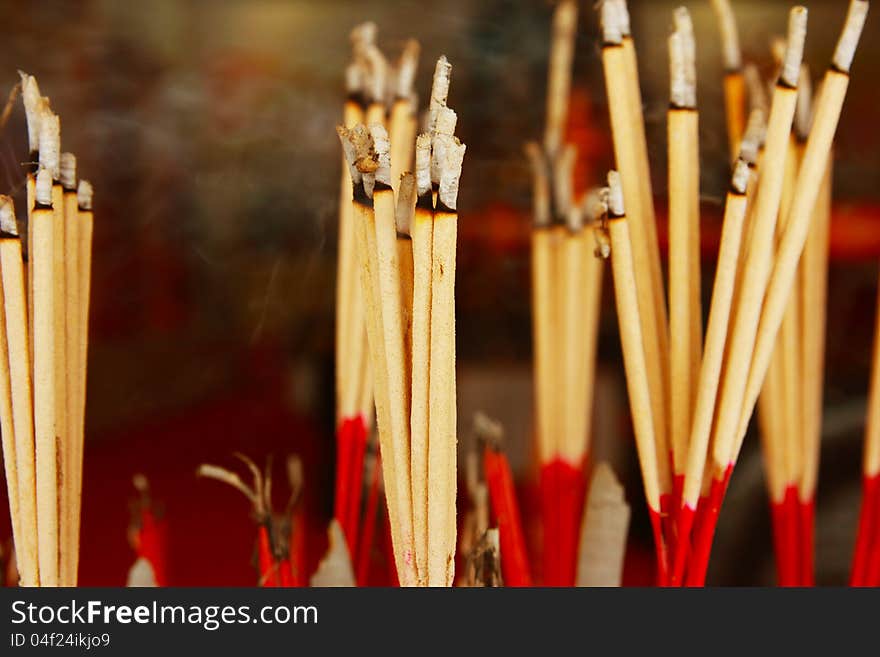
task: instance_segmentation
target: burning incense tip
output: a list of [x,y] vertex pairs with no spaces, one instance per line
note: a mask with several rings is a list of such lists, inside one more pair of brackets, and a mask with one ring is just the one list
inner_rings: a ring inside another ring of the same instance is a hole
[[617,217],[621,217],[625,215],[622,185],[620,175],[615,169],[608,172],[608,190],[607,201],[608,213],[612,216]]
[[589,190],[583,195],[580,204],[584,220],[590,223],[599,222],[607,212],[606,198],[607,194],[606,189],[597,187]]
[[396,94],[398,98],[405,99],[409,99],[412,95],[414,91],[414,84],[420,51],[420,45],[418,41],[414,39],[409,39],[405,45],[398,64],[397,71],[397,77]]
[[735,162],[734,170],[731,181],[731,187],[734,192],[738,194],[745,194],[750,175],[749,164],[746,160],[740,158]]
[[367,188],[367,182],[364,177],[369,175],[369,186],[368,195],[372,194],[375,172],[378,167],[378,157],[374,149],[373,139],[368,130],[362,123],[351,129],[340,126],[336,128],[343,148],[343,152],[349,167],[350,173],[355,186],[362,184]]
[[448,139],[441,139],[438,137],[449,137],[453,136],[457,120],[456,112],[447,107],[441,107],[438,112],[434,129],[432,136],[431,177],[432,183],[439,185],[442,165],[446,155],[445,151],[446,147],[450,142]]
[[800,75],[798,85],[798,96],[794,124],[795,134],[799,140],[804,141],[807,139],[810,129],[812,121],[812,84],[808,65],[803,64],[800,71]]
[[436,130],[440,109],[446,106],[451,78],[451,65],[448,61],[445,54],[438,59],[436,64],[432,84],[429,108],[429,131],[432,133]]
[[695,47],[693,29],[689,13],[683,8],[679,8],[674,12],[675,30],[669,37],[670,89],[671,103],[673,107],[683,109],[692,109],[696,107],[696,72]]
[[400,177],[400,182],[398,188],[398,196],[395,217],[396,229],[399,235],[411,235],[411,228],[412,220],[415,208],[415,176],[409,172],[405,172]]
[[758,153],[764,142],[766,134],[766,113],[761,109],[753,109],[750,114],[740,148],[741,153],[740,157],[744,159],[751,167],[757,163]]
[[849,6],[845,24],[837,45],[832,62],[834,67],[843,73],[848,73],[862,32],[869,6],[869,2],[865,0],[852,0]]
[[35,187],[35,196],[36,202],[42,205],[49,206],[52,204],[52,175],[50,171],[46,169],[40,169],[37,175]]
[[416,141],[416,150],[415,154],[416,170],[417,192],[420,197],[431,191],[431,140],[430,135],[425,133],[418,135]]
[[17,224],[15,218],[13,199],[5,195],[0,197],[0,232],[6,235],[18,236]]
[[729,72],[734,72],[740,70],[742,63],[738,33],[735,18],[729,0],[711,0],[718,20],[721,36],[722,53],[725,69]]
[[623,37],[629,37],[631,34],[631,25],[630,16],[626,0],[613,0],[617,7],[617,11],[620,24],[621,33]]
[[350,39],[356,56],[362,56],[368,47],[374,45],[377,33],[377,27],[374,22],[368,21],[355,26],[350,33]]
[[35,154],[39,149],[39,129],[42,110],[42,98],[35,78],[19,70],[22,87],[22,97],[25,110],[30,152]]
[[74,154],[67,152],[61,154],[60,159],[60,181],[64,189],[71,191],[76,189],[76,158]]
[[390,142],[388,134],[384,126],[378,124],[369,125],[369,132],[371,136],[376,157],[375,181],[383,185],[391,186],[391,167]]
[[443,151],[445,155],[439,169],[440,174],[438,200],[447,208],[451,210],[457,210],[457,199],[459,187],[459,183],[466,146],[460,142],[457,138],[444,135],[439,135],[435,140],[435,149],[438,142],[444,144]]
[[81,210],[92,210],[93,194],[93,188],[90,182],[86,180],[80,180],[77,190],[77,199],[78,205]]
[[44,105],[40,120],[39,141],[39,167],[50,170],[53,180],[59,180],[60,176],[60,118],[50,110],[48,105]]
[[367,73],[365,89],[369,101],[375,103],[380,103],[384,101],[387,81],[387,73],[388,65],[386,60],[380,49],[371,43],[365,50],[364,55],[367,66]]
[[475,412],[473,423],[473,430],[478,440],[484,443],[493,449],[498,449],[501,440],[503,439],[504,433],[503,425],[498,421],[493,419],[481,411]]
[[602,31],[603,45],[620,45],[623,38],[623,28],[626,22],[625,18],[620,11],[620,3],[616,0],[606,0],[601,4],[600,13],[600,22]]
[[803,50],[806,36],[808,11],[804,6],[795,6],[790,12],[785,56],[780,74],[780,81],[787,86],[795,88],[798,82],[803,55]]

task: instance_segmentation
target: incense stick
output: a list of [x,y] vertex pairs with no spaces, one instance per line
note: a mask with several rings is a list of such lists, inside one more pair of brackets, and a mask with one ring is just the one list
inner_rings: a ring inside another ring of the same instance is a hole
[[34,283],[33,319],[34,351],[34,406],[38,547],[40,582],[42,586],[58,586],[58,490],[56,410],[55,359],[56,349],[54,323],[54,255],[52,192],[52,173],[47,169],[41,169],[37,177],[35,191],[35,207],[32,214],[33,230],[33,250],[30,257]]
[[700,366],[700,347],[702,340],[702,318],[700,292],[699,194],[699,152],[698,115],[696,105],[696,78],[693,27],[686,9],[681,8],[675,12],[676,31],[669,38],[670,64],[671,108],[668,112],[669,178],[669,262],[671,433],[673,452],[673,464],[678,497],[681,493],[687,458],[687,449]]
[[465,148],[456,138],[440,132],[433,139],[432,166],[435,162],[439,170],[439,191],[434,216],[432,255],[429,409],[430,424],[429,428],[428,567],[428,586],[449,586],[453,583],[456,527],[456,393],[455,370],[455,304],[454,300],[457,232],[457,204],[458,188]]
[[431,313],[431,279],[433,240],[433,213],[431,193],[430,164],[431,141],[429,134],[418,135],[416,146],[416,161],[417,203],[411,227],[413,260],[412,352],[411,443],[411,465],[414,541],[418,577],[421,585],[427,584],[428,500],[428,461],[429,393],[430,350]]
[[562,0],[555,9],[553,19],[553,28],[548,75],[548,85],[546,99],[546,124],[544,138],[544,149],[552,158],[562,146],[567,118],[577,17],[577,3],[573,0]]

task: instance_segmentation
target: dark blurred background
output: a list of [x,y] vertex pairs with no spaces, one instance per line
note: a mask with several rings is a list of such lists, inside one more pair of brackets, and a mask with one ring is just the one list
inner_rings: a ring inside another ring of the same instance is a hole
[[[272,0],[153,0],[141,3],[87,0],[1,4],[3,43],[0,54],[0,96],[18,81],[17,68],[33,74],[62,120],[62,148],[77,154],[80,175],[95,183],[96,202],[81,582],[119,586],[133,557],[125,537],[133,473],[146,473],[168,519],[172,584],[251,584],[252,530],[245,501],[234,492],[194,477],[195,466],[204,460],[229,464],[234,449],[260,460],[296,451],[305,455],[317,559],[324,525],[332,510],[333,344],[336,233],[340,155],[334,127],[341,117],[344,67],[350,59],[349,30],[364,19],[377,22],[381,49],[393,58],[410,35],[423,43],[417,90],[426,100],[435,59],[445,53],[454,66],[450,102],[459,114],[459,134],[468,147],[462,182],[458,288],[459,417],[462,449],[468,446],[471,413],[481,407],[504,422],[527,513],[534,472],[531,463],[531,363],[528,252],[530,181],[521,144],[542,134],[552,3],[535,0],[340,1]],[[817,540],[818,582],[842,584],[847,578],[859,499],[859,464],[880,248],[880,156],[875,89],[880,71],[878,20],[869,15],[837,139],[824,432]],[[612,461],[635,509],[628,582],[644,581],[650,541],[631,439],[609,276],[603,306],[594,454]],[[709,580],[719,584],[768,584],[775,580],[758,442],[750,437],[721,518]],[[710,290],[721,202],[728,177],[716,23],[708,0],[689,2],[697,33],[704,224],[704,298]],[[569,135],[580,146],[579,185],[598,183],[612,163],[594,8],[581,2]],[[666,39],[675,2],[631,0],[630,5],[637,43],[661,235],[665,203]],[[788,2],[735,0],[744,54],[770,74],[769,41],[785,30]],[[811,0],[806,58],[818,78],[830,59],[847,3]],[[24,117],[19,105],[0,137],[0,191],[14,194],[23,212],[23,161],[28,158]],[[10,535],[4,518],[0,540]]]

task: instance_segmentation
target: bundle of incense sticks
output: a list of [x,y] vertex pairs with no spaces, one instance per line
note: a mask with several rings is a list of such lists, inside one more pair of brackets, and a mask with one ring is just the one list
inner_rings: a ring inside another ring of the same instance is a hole
[[[801,92],[802,119],[795,123],[808,10],[799,6],[791,10],[785,50],[767,114],[756,100],[748,131],[742,124],[745,81],[730,6],[716,1],[727,67],[725,93],[731,145],[743,134],[726,203],[719,258],[705,339],[702,335],[699,283],[699,171],[694,32],[686,9],[675,10],[670,40],[669,181],[669,297],[671,321],[667,326],[661,273],[634,53],[625,1],[609,0],[601,4],[602,56],[618,172],[610,174],[605,227],[610,247],[622,347],[637,447],[655,537],[659,584],[703,584],[717,516],[783,325],[780,342],[788,363],[780,406],[790,417],[781,438],[773,442],[774,454],[785,445],[779,460],[768,459],[775,487],[779,463],[787,463],[783,489],[791,488],[785,540],[792,583],[812,582],[812,520],[821,415],[821,384],[824,300],[830,184],[829,157],[849,78],[849,70],[869,6],[866,1],[852,0],[833,59],[816,99],[811,123],[806,101],[810,92]],[[792,411],[805,408],[802,418]]]
[[197,469],[197,476],[216,480],[229,485],[238,490],[251,502],[253,515],[258,527],[255,563],[258,575],[258,585],[265,587],[299,587],[309,585],[306,570],[305,538],[306,526],[303,497],[304,489],[304,478],[301,460],[294,455],[287,459],[287,477],[291,492],[284,510],[280,513],[274,512],[272,506],[272,460],[268,460],[262,472],[250,458],[241,454],[235,454],[236,458],[246,466],[254,482],[250,487],[235,472],[216,465],[204,464]]
[[[334,513],[344,532],[351,554],[356,554],[363,485],[364,459],[373,417],[373,393],[367,345],[364,299],[359,282],[353,210],[350,198],[352,183],[347,164],[343,159],[341,187],[336,304],[336,365],[337,453],[336,486]],[[392,147],[392,179],[395,191],[402,171],[411,168],[415,140],[417,107],[413,87],[419,52],[418,42],[411,40],[407,42],[396,66],[390,66],[375,43],[376,27],[374,23],[365,23],[352,30],[353,60],[346,72],[346,98],[343,114],[343,126],[351,128],[360,123],[388,125]],[[397,240],[402,262],[412,259],[404,257],[411,243],[406,235]],[[405,308],[405,321],[409,322],[409,309]]]
[[854,586],[880,586],[880,302],[876,314],[874,342],[868,401],[863,462],[862,498],[850,584]]
[[79,541],[92,232],[92,186],[84,180],[77,185],[75,156],[60,151],[60,122],[32,76],[20,74],[32,163],[27,179],[27,206],[26,231],[20,232],[11,197],[0,197],[0,277],[2,281],[2,307],[0,326],[0,429],[17,560],[22,586],[76,585],[79,554]]
[[[457,116],[446,104],[452,66],[441,56],[435,69],[429,109],[429,132],[418,137],[415,150],[415,176],[402,174],[396,195],[392,185],[392,145],[382,123],[337,128],[353,184],[354,228],[363,293],[385,487],[397,573],[401,585],[450,586],[454,580],[456,536],[456,472],[455,281],[458,188],[465,147],[454,135]],[[400,248],[398,236],[409,234],[412,249]],[[411,329],[406,309],[411,307]]]
[[[578,7],[573,0],[564,0],[555,9],[548,79],[546,122],[543,144],[530,143],[525,147],[533,169],[532,281],[534,389],[542,507],[544,584],[569,587],[574,583],[590,438],[596,345],[602,282],[602,261],[592,255],[595,243],[592,224],[584,222],[589,196],[575,199],[573,177],[576,155],[575,146],[564,143]],[[504,533],[502,529],[502,565],[504,561]]]

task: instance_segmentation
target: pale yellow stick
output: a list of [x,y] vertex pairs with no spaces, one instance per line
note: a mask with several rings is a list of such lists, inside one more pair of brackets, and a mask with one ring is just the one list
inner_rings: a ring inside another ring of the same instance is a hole
[[441,133],[434,137],[432,159],[439,177],[438,198],[434,216],[432,259],[429,412],[430,421],[428,447],[429,451],[428,542],[428,586],[451,586],[454,581],[456,539],[457,431],[455,332],[455,288],[457,225],[457,194],[465,147],[450,135]]
[[553,31],[549,61],[544,148],[547,154],[554,156],[562,146],[567,120],[577,18],[577,3],[573,0],[562,0],[555,9],[553,20]]
[[713,415],[728,335],[728,328],[737,274],[737,266],[743,238],[747,201],[746,192],[749,176],[749,169],[746,162],[741,159],[736,162],[729,192],[727,196],[715,278],[703,353],[691,432],[688,448],[688,460],[685,477],[683,501],[693,512],[699,500],[710,442]]
[[581,332],[581,350],[578,357],[581,364],[577,386],[581,407],[579,417],[580,425],[572,438],[573,442],[569,449],[570,458],[577,464],[582,464],[590,449],[592,410],[593,406],[596,363],[596,354],[601,304],[602,284],[604,265],[603,259],[595,255],[596,244],[595,225],[587,225],[581,233],[581,256],[583,260],[581,288],[581,302],[582,316],[580,320]]
[[799,483],[799,493],[801,501],[810,501],[815,494],[821,445],[827,293],[828,258],[832,202],[833,152],[829,157],[802,259],[801,279],[802,303],[802,356],[803,374],[802,378],[804,406],[803,422],[804,460],[801,479]]
[[616,159],[621,178],[626,206],[638,297],[638,315],[641,322],[641,332],[650,389],[654,442],[656,447],[659,484],[662,493],[671,492],[670,457],[667,433],[668,381],[668,334],[662,300],[656,293],[655,276],[652,251],[656,246],[656,239],[652,244],[648,227],[648,208],[643,208],[643,187],[640,150],[634,128],[631,72],[628,61],[629,56],[623,47],[618,15],[612,8],[613,4],[605,2],[603,6],[603,44],[602,55]]
[[412,341],[411,456],[411,469],[414,539],[417,573],[420,585],[427,585],[428,543],[428,451],[431,308],[432,299],[431,285],[433,235],[433,213],[431,197],[430,162],[430,137],[426,134],[418,136],[416,148],[416,165],[418,202],[412,224],[413,274]]
[[729,465],[733,452],[746,382],[763,298],[768,276],[775,228],[782,188],[784,163],[797,99],[796,85],[800,66],[806,26],[806,9],[798,6],[791,11],[786,64],[774,92],[768,124],[766,143],[760,184],[757,190],[754,223],[732,330],[724,380],[721,385],[715,429],[714,459],[716,468],[723,472]]
[[783,380],[783,366],[780,348],[774,351],[771,367],[765,380],[759,399],[759,427],[769,495],[773,502],[780,503],[784,500],[788,474],[788,466],[785,454],[785,432],[783,412],[784,407]]
[[60,564],[61,577],[64,585],[71,586],[76,582],[77,564],[74,560],[76,552],[73,546],[78,540],[76,533],[77,522],[75,518],[79,515],[81,492],[78,487],[81,477],[77,456],[82,450],[83,431],[81,423],[77,421],[81,394],[82,379],[79,365],[80,339],[79,230],[79,214],[76,190],[76,159],[71,153],[63,153],[61,159],[61,179],[63,190],[63,207],[64,239],[62,253],[64,272],[63,320],[65,327],[64,337],[66,406],[65,411],[65,428],[67,439],[65,448],[65,458],[69,474],[63,479],[68,503],[64,512],[69,516],[63,525],[66,549],[62,550]]
[[669,38],[671,90],[671,108],[667,114],[668,125],[669,253],[670,353],[670,419],[674,474],[681,475],[685,473],[694,402],[700,367],[700,347],[702,340],[702,319],[700,293],[699,170],[698,117],[696,107],[695,70],[693,32],[684,8],[676,11],[676,30]]
[[740,446],[748,424],[747,417],[751,414],[772,354],[773,345],[783,317],[801,253],[807,238],[810,222],[821,185],[849,82],[848,72],[868,9],[868,3],[863,0],[852,0],[844,29],[835,52],[832,66],[826,74],[816,108],[814,122],[806,145],[792,205],[776,258],[776,263],[770,279],[758,329],[753,358],[743,399],[742,414],[746,419],[737,426]]
[[562,378],[557,383],[557,394],[563,398],[565,410],[560,435],[559,456],[575,468],[579,467],[583,444],[586,438],[584,419],[586,399],[581,396],[583,391],[580,385],[582,371],[587,365],[582,358],[584,340],[583,331],[583,271],[584,267],[583,228],[578,217],[570,225],[562,239],[561,250],[560,303],[561,327],[560,371]]
[[623,214],[623,199],[609,204],[608,230],[611,244],[611,261],[621,343],[634,432],[647,503],[651,510],[659,513],[661,492],[658,476],[657,451],[654,439],[651,404],[644,350],[642,344],[641,327],[632,252],[627,219]]
[[[18,551],[23,552],[27,549],[22,527],[23,523],[20,501],[20,496],[29,494],[33,489],[28,485],[22,486],[18,472],[17,440],[14,434],[10,363],[5,313],[0,311],[0,439],[2,439],[2,455],[6,480],[9,511],[14,543]],[[5,248],[4,243],[11,241],[18,243],[12,199],[3,195],[0,199],[0,255]],[[5,309],[5,290],[0,286],[0,299]],[[32,574],[28,572],[28,576],[32,581]]]
[[[803,466],[802,450],[803,440],[801,417],[804,410],[801,394],[801,360],[802,352],[800,342],[800,293],[798,277],[789,299],[780,333],[777,340],[777,349],[781,349],[782,375],[782,406],[780,410],[783,416],[786,474],[786,485],[792,485],[800,480]],[[789,148],[786,160],[782,200],[780,207],[780,219],[777,224],[777,234],[782,235],[792,202],[799,163],[799,154],[793,136],[789,142]]]
[[31,385],[29,335],[21,240],[10,236],[16,234],[12,202],[10,198],[0,209],[0,217],[8,215],[7,225],[2,230],[11,237],[0,239],[0,270],[2,281],[11,393],[13,434],[15,439],[15,450],[18,493],[18,520],[21,539],[16,538],[16,557],[21,586],[39,586],[38,565],[35,456],[34,445],[33,404]]
[[872,360],[868,399],[863,461],[863,473],[865,478],[871,478],[880,474],[880,286],[878,286],[878,301],[875,313],[875,328]]
[[[357,273],[353,225],[353,208],[351,200],[352,183],[347,164],[343,157],[340,187],[338,254],[337,258],[335,350],[336,394],[336,412],[337,424],[354,412],[357,401],[358,369],[354,352],[363,341],[363,311],[358,315],[354,307],[360,297]],[[355,100],[349,98],[344,105],[343,125],[349,129],[363,120],[363,110]]]
[[35,193],[36,205],[32,215],[33,225],[33,250],[30,261],[34,280],[33,324],[34,344],[34,408],[38,547],[40,582],[42,586],[58,586],[58,530],[58,487],[59,479],[57,455],[55,361],[56,351],[54,317],[54,240],[52,200],[52,177],[48,170],[44,169],[38,174]]
[[[78,325],[79,349],[77,365],[79,381],[77,427],[80,437],[76,444],[77,449],[74,461],[76,480],[75,484],[77,509],[74,516],[73,564],[79,563],[82,486],[83,482],[83,463],[87,378],[90,299],[91,293],[93,225],[94,221],[92,205],[93,201],[93,192],[91,184],[85,180],[80,180],[77,190],[77,199],[79,208],[78,245],[78,282],[79,290]],[[76,584],[76,570],[73,584]]]
[[[626,70],[625,81],[628,90],[631,137],[633,141],[638,169],[639,199],[640,214],[635,218],[639,223],[638,227],[644,232],[651,277],[659,344],[661,351],[660,361],[664,381],[668,380],[668,325],[666,303],[657,232],[646,134],[635,44],[632,34],[626,0],[616,0],[618,7],[618,15],[621,20],[621,42]],[[670,399],[667,391],[664,387],[664,421],[668,422]],[[668,427],[664,427],[663,439],[664,446],[668,444],[667,437]],[[633,216],[628,208],[627,214],[632,222]]]

